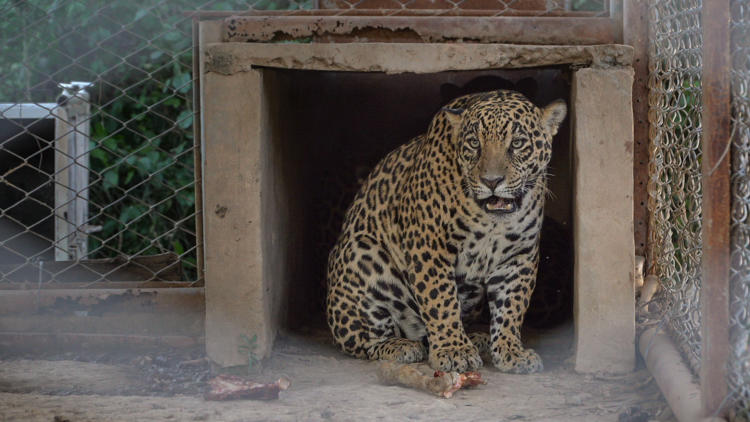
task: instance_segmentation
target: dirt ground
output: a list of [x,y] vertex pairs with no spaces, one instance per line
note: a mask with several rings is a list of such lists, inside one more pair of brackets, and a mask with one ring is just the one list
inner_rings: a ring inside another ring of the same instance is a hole
[[205,401],[202,396],[209,373],[207,364],[196,350],[182,355],[176,352],[134,355],[48,354],[0,355],[0,420],[5,421],[320,421],[395,421],[399,420],[436,421],[615,421],[629,422],[674,421],[655,384],[644,368],[623,376],[577,374],[572,370],[570,346],[572,336],[569,327],[530,338],[529,343],[537,349],[545,360],[545,372],[527,375],[504,374],[486,367],[481,371],[488,384],[468,390],[460,390],[450,399],[434,397],[425,393],[397,386],[385,386],[376,381],[375,364],[343,356],[325,341],[323,336],[283,335],[279,341],[271,358],[263,362],[262,369],[255,377],[267,382],[283,375],[292,380],[292,386],[275,401],[243,401],[217,402]]

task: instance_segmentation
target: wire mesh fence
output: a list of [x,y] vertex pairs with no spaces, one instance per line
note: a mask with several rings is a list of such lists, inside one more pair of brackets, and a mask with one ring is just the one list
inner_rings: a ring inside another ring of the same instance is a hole
[[700,363],[700,319],[701,215],[701,98],[702,42],[700,20],[701,2],[696,0],[667,1],[653,1],[650,6],[649,78],[650,162],[649,205],[651,216],[649,242],[651,271],[659,275],[663,288],[660,300],[667,323],[692,368],[697,371]]
[[732,394],[731,401],[736,404],[736,419],[750,421],[750,221],[749,217],[750,209],[750,134],[750,0],[734,0],[731,5],[731,87],[733,113],[732,118],[732,225],[731,229],[732,245],[732,254],[730,278],[730,336],[729,389]]
[[[199,237],[196,233],[196,179],[194,163],[192,84],[193,51],[192,19],[182,13],[190,9],[246,9],[264,1],[147,1],[129,2],[41,0],[37,1],[0,1],[0,117],[0,281],[11,287],[28,283],[170,280],[199,280]],[[302,7],[308,3],[272,3],[289,8]]]
[[[649,206],[651,216],[649,240],[650,244],[650,270],[660,278],[662,290],[655,300],[662,314],[661,323],[668,328],[694,373],[698,373],[701,363],[701,232],[702,224],[701,205],[702,197],[701,174],[702,51],[701,0],[658,0],[650,3],[649,78],[650,163]],[[750,179],[747,171],[750,160],[750,100],[748,90],[750,83],[750,0],[732,0],[731,21],[732,171],[732,204],[730,292],[730,356],[727,370],[728,395],[724,403],[733,420],[748,421],[750,406],[750,236],[748,216],[750,209]]]
[[404,10],[427,10],[437,14],[442,14],[448,11],[486,11],[486,15],[494,16],[515,15],[535,16],[556,15],[562,13],[577,12],[584,16],[609,16],[609,0],[319,0],[316,6],[321,9],[336,10],[342,13],[353,9],[388,10],[387,14],[394,14]]

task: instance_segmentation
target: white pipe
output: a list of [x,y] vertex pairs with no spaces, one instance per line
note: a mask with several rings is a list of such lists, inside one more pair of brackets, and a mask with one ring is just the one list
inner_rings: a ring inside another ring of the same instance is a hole
[[693,381],[693,377],[688,367],[684,364],[681,356],[669,337],[655,327],[647,330],[642,334],[639,340],[639,350],[650,372],[656,381],[678,421],[683,422],[719,422],[726,420],[718,417],[704,417],[701,405],[700,387]]

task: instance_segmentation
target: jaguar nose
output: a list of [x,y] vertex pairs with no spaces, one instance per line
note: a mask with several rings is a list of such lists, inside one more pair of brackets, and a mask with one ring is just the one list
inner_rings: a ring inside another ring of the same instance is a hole
[[505,178],[504,176],[500,176],[498,177],[480,177],[480,179],[490,190],[494,190]]

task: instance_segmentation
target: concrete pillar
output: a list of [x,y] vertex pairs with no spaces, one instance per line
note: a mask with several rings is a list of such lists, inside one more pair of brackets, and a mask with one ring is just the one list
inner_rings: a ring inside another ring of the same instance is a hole
[[633,201],[633,131],[632,94],[633,74],[631,69],[598,69],[586,68],[574,71],[572,96],[574,156],[575,317],[576,345],[575,370],[581,372],[625,372],[633,370],[635,362],[634,246]]
[[261,114],[262,74],[256,71],[248,71],[229,76],[208,72],[203,79],[203,107],[204,183],[206,338],[207,357],[220,366],[246,365],[248,359],[237,351],[241,335],[252,337],[257,334],[257,357],[269,355],[274,333],[269,327],[269,315],[264,302],[262,237],[261,228],[261,205],[262,142]]

